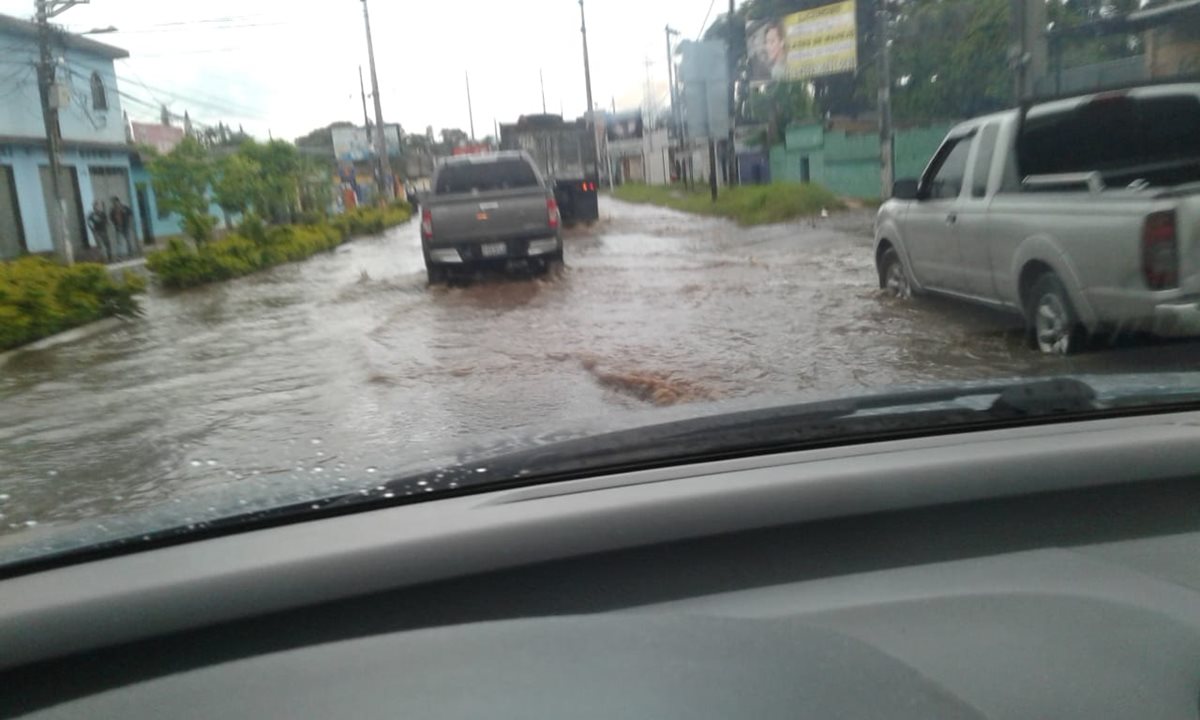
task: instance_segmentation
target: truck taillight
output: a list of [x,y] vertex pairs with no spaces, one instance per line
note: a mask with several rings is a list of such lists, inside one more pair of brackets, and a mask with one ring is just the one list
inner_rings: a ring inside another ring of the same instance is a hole
[[1142,237],[1142,261],[1144,277],[1149,289],[1160,290],[1178,287],[1178,266],[1179,262],[1176,229],[1176,219],[1174,211],[1163,211],[1149,214],[1145,220]]
[[421,228],[421,233],[423,238],[428,239],[432,237],[433,233],[433,227],[432,214],[430,209],[424,208],[426,209],[422,209]]
[[560,222],[560,215],[558,206],[556,200],[553,198],[548,198],[547,201],[548,223],[551,229],[558,229]]

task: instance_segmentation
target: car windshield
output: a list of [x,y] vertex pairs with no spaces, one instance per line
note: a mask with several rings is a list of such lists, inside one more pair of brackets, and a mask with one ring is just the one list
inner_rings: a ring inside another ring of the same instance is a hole
[[680,467],[703,461],[1029,422],[1049,423],[1191,407],[1200,389],[1200,6],[1188,0],[738,0],[325,3],[217,0],[197,6],[146,0],[0,0],[0,572],[310,518],[622,470]]
[[465,162],[445,165],[437,172],[436,193],[443,194],[477,193],[501,190],[538,187],[539,183],[535,172],[529,161],[524,159],[507,159],[498,161],[476,162]]

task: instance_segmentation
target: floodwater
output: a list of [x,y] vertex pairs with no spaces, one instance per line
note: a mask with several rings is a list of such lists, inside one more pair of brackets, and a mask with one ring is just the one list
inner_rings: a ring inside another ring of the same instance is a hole
[[87,520],[103,532],[115,516],[172,505],[180,523],[247,502],[288,501],[369,485],[441,452],[501,436],[535,435],[589,422],[615,427],[652,421],[657,408],[742,398],[855,393],[887,386],[1034,375],[1193,369],[1200,354],[1197,344],[1133,345],[1066,359],[1043,358],[1024,347],[1018,319],[947,302],[891,300],[879,292],[871,256],[871,214],[856,211],[824,220],[750,229],[655,208],[603,201],[601,222],[566,234],[566,268],[538,277],[489,278],[451,287],[427,287],[415,224],[346,245],[333,253],[236,281],[180,293],[151,292],[144,317],[113,331],[69,345],[14,354],[0,369],[0,534],[23,535]]

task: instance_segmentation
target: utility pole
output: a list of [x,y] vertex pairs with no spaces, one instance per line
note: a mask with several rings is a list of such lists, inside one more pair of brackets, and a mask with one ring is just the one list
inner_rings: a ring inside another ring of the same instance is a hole
[[591,133],[594,147],[596,169],[599,176],[600,156],[600,148],[596,128],[590,72],[590,64],[587,39],[586,19],[584,5],[584,0],[579,0],[581,16],[581,31],[583,50],[587,107],[587,125]]
[[547,114],[546,99],[545,91],[544,78],[542,69],[539,69],[539,80],[540,84],[543,114]]
[[374,140],[375,148],[378,160],[379,184],[382,196],[389,200],[394,199],[393,187],[389,180],[386,129],[384,125],[380,93],[373,47],[373,42],[367,0],[362,0],[368,48],[370,73],[372,84],[375,114],[375,119],[377,131]]
[[892,82],[890,36],[890,15],[885,1],[879,9],[880,45],[880,75],[878,95],[879,111],[881,184],[881,199],[891,198],[894,180],[894,161],[891,89]]
[[727,181],[730,188],[738,183],[737,155],[735,144],[735,128],[737,112],[736,100],[737,68],[737,56],[735,52],[739,32],[744,36],[745,26],[739,28],[736,22],[735,5],[735,0],[729,0],[729,9],[727,19],[727,23],[729,27],[727,59],[728,63],[729,85],[728,89],[730,121],[728,134],[727,161]]
[[368,137],[369,143],[371,139],[371,124],[367,108],[367,104],[365,88],[363,78],[362,66],[360,65],[358,69],[360,82],[360,90],[364,119],[364,124]]
[[[667,24],[665,28],[669,93],[671,106],[671,124],[669,128],[669,141],[672,141],[672,132],[675,140],[681,137],[681,131],[677,109],[677,100],[674,73],[674,67],[671,38],[673,34],[679,34]],[[668,173],[668,184],[670,184],[670,177]],[[674,141],[668,144],[675,145]]]
[[74,264],[74,248],[67,221],[67,201],[63,193],[61,177],[61,130],[58,115],[61,94],[57,79],[56,65],[51,48],[51,28],[48,20],[78,4],[86,4],[87,0],[36,0],[36,20],[39,31],[39,65],[38,70],[39,86],[47,145],[49,170],[51,177],[51,187],[59,217],[50,219],[53,241],[59,255],[68,266]]
[[1011,8],[1013,44],[1009,52],[1009,57],[1014,79],[1014,102],[1018,104],[1033,97],[1036,93],[1038,81],[1047,74],[1048,43],[1046,34],[1047,14],[1045,3],[1039,0],[1010,0]]
[[475,131],[473,117],[473,109],[471,95],[469,76],[469,71],[465,72],[466,90],[468,106],[470,130],[470,136],[473,144],[475,141]]

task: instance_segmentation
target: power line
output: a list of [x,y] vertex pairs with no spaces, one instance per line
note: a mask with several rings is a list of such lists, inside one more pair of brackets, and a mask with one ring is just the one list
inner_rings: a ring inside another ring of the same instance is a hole
[[708,22],[715,4],[715,0],[710,0],[710,4],[703,21],[700,29],[697,34],[697,40],[700,40],[704,31],[708,24]]

